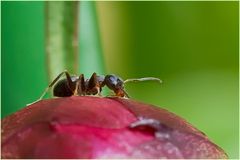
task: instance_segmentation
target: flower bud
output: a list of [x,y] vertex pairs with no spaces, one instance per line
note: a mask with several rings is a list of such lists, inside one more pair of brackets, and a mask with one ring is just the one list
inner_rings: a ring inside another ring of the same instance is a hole
[[228,158],[223,150],[209,140],[206,135],[178,116],[166,110],[161,108],[127,99],[114,97],[106,98],[87,96],[71,96],[73,97],[49,99],[41,101],[26,107],[2,120],[2,150],[1,157],[4,158],[169,158],[173,159],[180,158],[204,158]]

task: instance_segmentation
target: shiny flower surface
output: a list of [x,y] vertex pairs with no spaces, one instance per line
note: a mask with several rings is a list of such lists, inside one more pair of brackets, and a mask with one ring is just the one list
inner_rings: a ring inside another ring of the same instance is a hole
[[227,158],[227,156],[221,148],[211,142],[205,135],[183,119],[176,115],[166,110],[150,105],[126,99],[114,97],[110,98],[106,98],[86,96],[73,96],[73,97],[44,100],[31,105],[7,117],[2,120],[2,158],[205,158]]

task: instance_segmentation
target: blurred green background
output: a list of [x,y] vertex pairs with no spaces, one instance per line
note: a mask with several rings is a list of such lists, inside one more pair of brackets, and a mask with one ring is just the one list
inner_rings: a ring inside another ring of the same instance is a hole
[[[237,158],[239,154],[238,137],[239,133],[238,82],[238,58],[239,31],[238,2],[86,2],[80,2],[79,13],[79,54],[79,73],[83,72],[88,76],[95,71],[102,73],[113,73],[120,75],[123,79],[150,76],[159,77],[165,82],[160,85],[154,82],[132,83],[126,85],[127,90],[132,98],[141,101],[163,107],[184,118],[208,135],[210,139],[223,148],[231,158]],[[2,55],[1,59],[2,87],[2,93],[1,116],[4,117],[18,110],[27,104],[37,99],[48,84],[47,64],[45,50],[46,35],[45,2],[2,2],[1,7],[2,21]],[[103,64],[94,65],[99,62]]]

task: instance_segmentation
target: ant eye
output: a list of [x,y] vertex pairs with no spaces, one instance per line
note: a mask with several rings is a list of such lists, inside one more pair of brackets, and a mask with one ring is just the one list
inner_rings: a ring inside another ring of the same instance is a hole
[[115,85],[117,84],[117,78],[114,76],[110,76],[109,78],[109,82]]
[[108,75],[105,77],[105,81],[108,83],[115,84],[117,83],[117,79],[116,76],[112,75]]

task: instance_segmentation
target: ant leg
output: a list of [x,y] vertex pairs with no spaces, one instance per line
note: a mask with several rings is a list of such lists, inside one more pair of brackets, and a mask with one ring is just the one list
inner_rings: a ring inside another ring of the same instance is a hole
[[88,94],[97,95],[95,94],[99,95],[101,91],[101,87],[99,82],[98,81],[97,74],[95,73],[94,72],[88,82],[87,87],[86,91],[87,89],[87,94]]
[[68,85],[71,90],[74,90],[74,86],[75,87],[71,79],[71,77],[69,73],[67,72],[69,71],[64,70],[66,71],[61,72],[49,85],[44,91],[40,97],[37,101],[40,101],[49,90],[61,77],[61,76],[65,74],[67,79]]
[[84,76],[82,73],[79,77],[77,82],[76,85],[75,93],[73,94],[77,95],[81,95],[79,96],[84,95],[86,94],[86,88],[85,83]]
[[124,83],[132,82],[136,82],[147,81],[159,81],[157,82],[162,83],[162,80],[158,79],[160,78],[150,77],[146,77],[142,78],[130,79],[125,80]]

